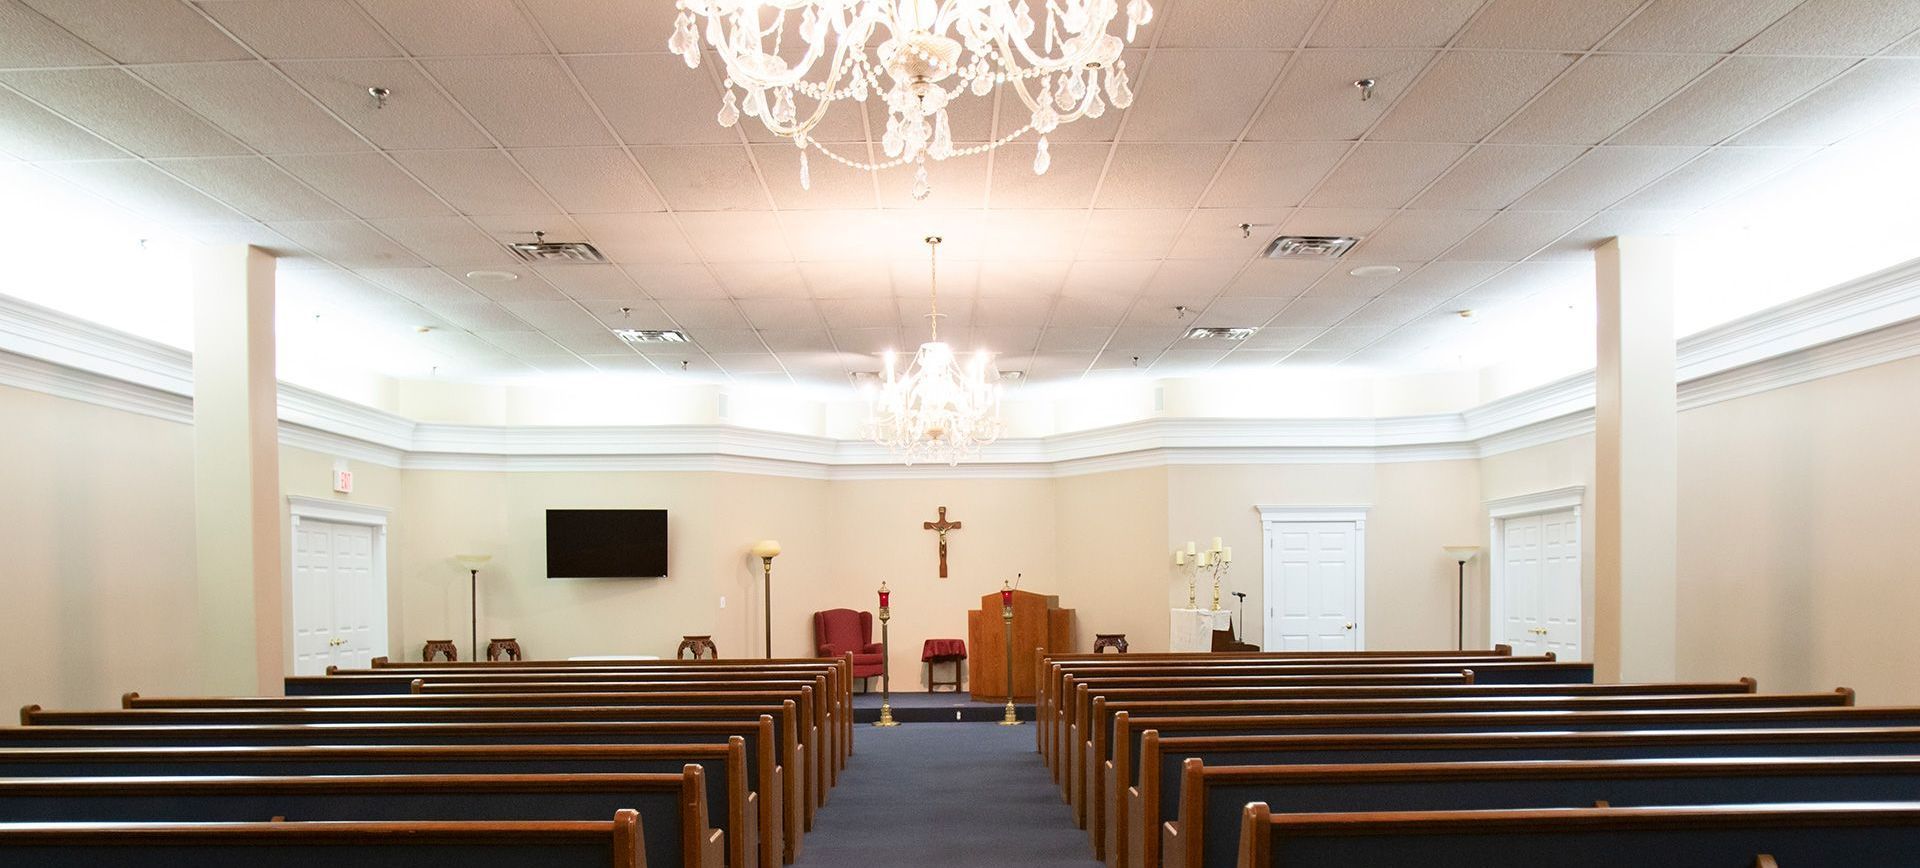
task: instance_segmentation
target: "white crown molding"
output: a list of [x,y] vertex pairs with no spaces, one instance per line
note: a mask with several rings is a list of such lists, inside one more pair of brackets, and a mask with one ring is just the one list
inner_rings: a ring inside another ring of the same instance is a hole
[[[281,443],[382,466],[406,469],[528,472],[673,471],[727,472],[809,479],[1052,478],[1154,467],[1268,464],[1368,464],[1484,458],[1588,434],[1594,430],[1594,374],[1589,370],[1457,413],[1399,417],[1288,419],[1156,418],[1039,438],[1013,438],[996,442],[965,464],[904,466],[874,443],[719,425],[619,426],[485,426],[419,422],[288,383],[279,387]],[[1920,354],[1920,259],[1687,337],[1677,345],[1679,407],[1688,410]],[[190,353],[0,295],[0,383],[176,422],[191,422],[192,367]]]
[[1550,490],[1495,499],[1485,502],[1490,519],[1498,519],[1549,512],[1580,507],[1584,502],[1585,486],[1574,485]]

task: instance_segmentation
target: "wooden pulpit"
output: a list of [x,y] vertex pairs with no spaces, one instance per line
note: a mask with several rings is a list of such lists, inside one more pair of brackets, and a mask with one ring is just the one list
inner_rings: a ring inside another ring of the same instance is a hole
[[[1058,597],[1017,590],[1013,593],[1013,695],[1016,700],[1031,699],[1036,695],[1034,670],[1036,649],[1063,653],[1072,651],[1072,609],[1058,608]],[[981,609],[968,611],[971,697],[975,700],[1005,701],[1007,697],[1006,674],[1006,629],[1000,592],[996,591],[981,597]]]

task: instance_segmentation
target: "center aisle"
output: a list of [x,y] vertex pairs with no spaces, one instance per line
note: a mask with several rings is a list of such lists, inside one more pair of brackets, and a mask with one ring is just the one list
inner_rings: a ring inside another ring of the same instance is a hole
[[1062,868],[1098,868],[1085,833],[1077,827],[1034,748],[1032,723],[1010,728],[988,723],[920,723],[885,729],[862,725],[855,736],[856,752],[826,808],[820,811],[796,868],[972,868],[978,866],[1058,866]]

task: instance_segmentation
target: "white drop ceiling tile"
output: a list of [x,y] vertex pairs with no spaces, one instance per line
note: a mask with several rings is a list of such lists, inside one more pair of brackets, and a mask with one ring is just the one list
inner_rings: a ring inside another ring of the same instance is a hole
[[[1247,134],[1250,141],[1328,141],[1349,142],[1358,138],[1389,110],[1435,53],[1430,51],[1342,50],[1300,53]],[[1376,81],[1372,98],[1362,101],[1353,82],[1370,77]]]
[[1345,327],[1397,327],[1424,315],[1441,303],[1439,299],[1423,296],[1402,296],[1389,295],[1372,299],[1367,305],[1342,322]]
[[[525,5],[556,50],[564,54],[585,53],[617,53],[662,50],[671,27],[672,17],[660,15],[660,9],[628,0],[543,0]],[[685,70],[684,62],[673,58]]]
[[1717,148],[1621,202],[1618,207],[1631,210],[1676,210],[1689,211],[1707,207],[1752,187],[1804,160],[1816,151],[1812,148]]
[[1375,298],[1387,292],[1422,264],[1415,262],[1403,262],[1395,264],[1401,270],[1392,274],[1366,276],[1352,275],[1350,267],[1336,267],[1306,290],[1304,298],[1346,297]]
[[1716,58],[1704,55],[1596,55],[1585,58],[1518,114],[1492,137],[1492,141],[1535,144],[1597,144],[1612,135],[1707,70]]
[[159,160],[154,163],[160,169],[257,220],[323,220],[348,219],[351,215],[267,160],[257,157],[221,157]]
[[1177,341],[1182,340],[1186,326],[1161,324],[1152,326],[1124,326],[1115,330],[1106,352],[1130,355],[1137,354],[1157,353]]
[[1294,327],[1268,326],[1262,328],[1252,336],[1240,343],[1232,354],[1278,352],[1286,352],[1304,347],[1325,330],[1320,327]]
[[1537,256],[1535,260],[1569,260],[1588,263],[1592,261],[1593,250],[1610,238],[1635,235],[1657,235],[1674,234],[1684,226],[1688,212],[1633,211],[1617,209],[1599,213]]
[[762,352],[760,353],[738,353],[716,354],[713,359],[722,368],[733,374],[780,374],[780,380],[784,381],[786,371],[774,354]]
[[1445,259],[1487,262],[1525,260],[1592,217],[1591,211],[1505,211],[1497,215],[1488,223],[1445,254]]
[[699,257],[710,262],[790,262],[793,258],[784,238],[777,215],[769,211],[746,212],[694,212],[678,214],[676,219]]
[[570,300],[557,301],[507,302],[502,306],[542,331],[552,333],[566,331],[580,332],[604,329],[606,327],[578,304]]
[[878,194],[872,174],[852,170],[822,158],[816,153],[809,155],[808,185],[803,188],[799,169],[801,152],[791,145],[767,144],[753,146],[753,156],[775,205],[783,210],[810,211],[875,207]]
[[139,155],[148,157],[240,155],[248,152],[245,146],[207,121],[186,110],[123,70],[104,68],[10,72],[0,75],[1,82],[63,117]]
[[597,371],[616,374],[656,374],[660,372],[659,366],[650,359],[629,349],[623,353],[582,355],[582,358]]
[[[1085,208],[1091,205],[1095,189],[1104,169],[1110,146],[1100,144],[1051,143],[1049,149],[1051,164],[1045,175],[1033,174],[1032,147],[1017,145],[1001,149],[993,162],[991,182],[991,206],[996,209],[1013,208]],[[945,167],[933,166],[929,172]]]
[[1591,151],[1514,202],[1513,207],[1530,210],[1601,210],[1698,155],[1702,151],[1696,148],[1604,147]]
[[977,328],[1026,327],[1038,329],[1046,320],[1052,306],[1051,298],[982,297],[975,300],[970,324]]
[[504,57],[435,59],[424,61],[427,71],[490,133],[505,147],[612,145],[612,137],[555,59],[537,56]]
[[1379,124],[1369,136],[1382,141],[1477,142],[1489,134],[1565,69],[1572,61],[1562,53],[1456,51],[1445,54]]
[[171,0],[28,0],[28,4],[67,30],[123,64],[247,59],[246,50],[202,17],[195,5]]
[[1391,331],[1391,327],[1377,326],[1354,327],[1350,326],[1342,326],[1329,329],[1306,347],[1307,351],[1326,350],[1352,352],[1360,349],[1385,336]]
[[276,163],[359,216],[370,219],[400,217],[446,216],[453,211],[430,191],[398,168],[384,156],[372,153],[291,155],[274,158]]
[[1721,53],[1735,50],[1800,4],[1803,0],[1745,0],[1739,3],[1717,3],[1694,0],[1658,0],[1652,6],[1636,16],[1600,47],[1610,51],[1671,51]]
[[[816,308],[828,327],[835,332],[852,329],[897,327],[903,322],[924,322],[915,319],[924,313],[924,300],[918,305],[904,304],[892,298],[863,297],[851,298],[822,299],[815,302]],[[959,302],[957,298],[949,302]]]
[[[842,100],[831,107],[809,136],[813,141],[833,146],[834,151],[850,158],[864,158],[864,149],[870,130],[874,141],[878,141],[885,129],[886,118],[883,100],[870,98],[866,103]],[[989,133],[985,119],[991,114],[991,107],[970,96],[959,101],[949,109],[950,128],[957,144],[988,139]],[[790,150],[797,150],[790,138],[774,134],[758,119],[743,118],[737,125],[750,142],[758,144],[783,144]],[[721,98],[717,91],[710,104],[696,115],[716,127]],[[807,117],[816,109],[817,103],[802,96],[796,96],[796,110],[800,117]],[[679,76],[696,75],[706,79],[705,70],[689,71],[671,55],[680,69]],[[828,159],[814,153],[823,163]],[[744,93],[736,92],[737,97],[744,98]]]
[[[1102,142],[1114,142],[1122,123],[1132,110],[1117,110],[1110,105],[1100,118],[1085,118],[1058,126],[1048,137],[1051,144]],[[997,122],[994,127],[1003,136],[1030,123],[1031,111],[1016,94],[1008,93],[998,99]],[[1130,87],[1136,94],[1136,101],[1151,73],[1146,62],[1147,52],[1129,49],[1123,52],[1120,60],[1130,78]],[[1031,164],[1036,136],[1029,131],[1017,139],[1011,147],[1002,147],[1001,152],[1009,154],[1025,154],[1026,161]],[[964,136],[959,128],[955,128],[956,144],[964,138],[985,142],[989,135],[979,130],[980,125],[970,113],[968,126],[975,128]],[[884,116],[873,123],[873,139],[876,145],[875,154],[881,153],[877,146],[885,128]],[[1029,82],[1029,93],[1037,97],[1038,87]]]
[[1061,249],[1056,256],[1044,256],[1040,258],[1056,258],[1072,255],[1084,260],[1117,259],[1135,260],[1168,255],[1188,216],[1188,211],[1169,209],[1118,209],[1093,211],[1087,216],[1077,250]]
[[[600,109],[624,143],[644,145],[738,144],[740,131],[722,127],[716,120],[723,94],[704,70],[689,70],[677,56],[661,53],[569,57],[565,60],[593,101]],[[741,123],[760,124],[758,120],[743,117]]]
[[730,262],[716,261],[711,264],[717,278],[732,297],[738,299],[793,299],[804,300],[809,297],[808,288],[795,264],[791,262]]
[[1466,24],[1480,4],[1477,0],[1426,0],[1414,11],[1398,0],[1336,0],[1332,9],[1311,36],[1310,44],[1317,47],[1443,46]]
[[[761,330],[761,337],[771,351],[782,354],[783,359],[797,353],[803,358],[812,354],[830,354],[835,350],[829,332],[823,328],[800,326],[805,322],[818,322],[818,314],[809,310],[808,315],[811,319],[786,321],[778,328],[766,328]],[[786,304],[786,302],[755,302],[752,304]],[[790,367],[796,360],[788,359]]]
[[1494,0],[1469,26],[1458,43],[1463,48],[1566,50],[1580,51],[1592,47],[1642,5],[1643,0]]
[[1850,60],[1829,58],[1761,57],[1730,57],[1690,87],[1618,134],[1613,143],[1659,145],[1714,144],[1738,133],[1814,89],[1852,64]]
[[535,355],[529,354],[516,357],[538,372],[546,374],[582,374],[595,372],[597,369],[573,354],[555,355]]
[[1325,260],[1300,259],[1296,260],[1274,260],[1261,258],[1251,261],[1224,291],[1228,296],[1243,297],[1291,298],[1299,295],[1330,272],[1335,264]]
[[[283,62],[277,66],[314,98],[380,148],[398,150],[436,148],[444,149],[490,147],[488,137],[406,60],[347,59]],[[374,85],[391,91],[383,108],[367,92]],[[237,5],[229,0],[220,5]]]
[[[803,261],[845,261],[882,260],[899,254],[926,253],[921,237],[908,238],[887,213],[874,209],[833,211],[784,211],[777,215],[782,237],[796,259]],[[963,245],[942,245],[941,259],[951,259],[955,248]]]
[[[899,328],[888,327],[884,328],[836,328],[831,331],[833,342],[844,353],[855,353],[865,355],[879,354],[891,350],[899,352],[904,345]],[[904,365],[907,361],[903,359],[897,364]],[[878,359],[872,366],[878,369]]]
[[1875,53],[1920,28],[1920,7],[1904,0],[1808,0],[1787,14],[1758,36],[1741,47],[1742,52],[1868,55]]
[[426,264],[401,245],[380,234],[367,225],[357,221],[319,221],[315,222],[273,222],[270,227],[317,256],[347,268],[385,268],[419,266]]
[[1352,146],[1344,142],[1293,143],[1285,142],[1246,142],[1238,146],[1227,160],[1202,203],[1208,208],[1279,208],[1298,205],[1335,166]]
[[1888,49],[1886,53],[1893,56],[1908,57],[1920,56],[1920,35],[1915,35]]
[[1481,284],[1460,297],[1460,307],[1484,308],[1489,302],[1517,300],[1541,293],[1570,288],[1583,288],[1590,294],[1595,283],[1595,273],[1591,263],[1574,261],[1534,261],[1521,263]]
[[181,228],[185,237],[202,244],[216,245],[227,244],[257,246],[279,258],[278,266],[291,270],[303,261],[311,265],[315,261],[288,238],[258,221],[183,224]]
[[1071,264],[1067,261],[1037,261],[1011,262],[991,259],[979,263],[979,295],[983,297],[1050,297],[1061,291]]
[[513,157],[533,180],[566,211],[578,213],[607,213],[663,210],[664,206],[634,162],[620,148],[557,148],[513,151]]
[[0,90],[0,151],[20,159],[29,160],[108,159],[128,157],[128,153],[114,146],[107,141],[10,91]]
[[1287,328],[1322,327],[1331,327],[1368,304],[1368,297],[1357,296],[1302,297],[1296,300],[1280,313],[1270,325]]
[[[1078,210],[1026,210],[1022,211],[994,211],[987,214],[981,226],[980,245],[995,258],[1026,260],[1056,260],[1073,258],[1081,254],[1083,238],[1090,243],[1109,240],[1120,233],[1136,231],[1131,224],[1124,224],[1126,228],[1113,230],[1103,237],[1095,238],[1087,212]],[[1135,211],[1113,211],[1094,214],[1135,215]],[[943,249],[942,261],[948,252]]]
[[1588,149],[1577,146],[1525,146],[1484,144],[1474,150],[1413,201],[1412,207],[1440,209],[1499,209],[1509,205],[1522,194],[1580,157]]
[[21,68],[88,65],[106,63],[109,59],[67,30],[30,8],[20,0],[0,0],[0,67]]
[[1437,301],[1463,292],[1510,267],[1510,263],[1498,262],[1440,261],[1430,263],[1406,276],[1389,290],[1386,297],[1419,297]]
[[1128,312],[1122,323],[1125,328],[1137,328],[1178,329],[1177,335],[1184,335],[1193,324],[1198,312],[1210,302],[1212,297],[1201,292],[1190,296],[1172,295],[1142,297]]
[[589,240],[610,260],[622,264],[653,263],[683,263],[696,261],[697,256],[670,214],[658,213],[626,213],[622,214],[576,214],[573,219],[586,231]]
[[1050,327],[1040,336],[1039,349],[1044,352],[1085,352],[1089,353],[1102,349],[1114,330],[1110,327],[1069,326],[1063,327]]
[[1260,298],[1224,297],[1214,300],[1195,320],[1195,326],[1232,327],[1258,327],[1269,320],[1292,302],[1293,298]]
[[548,335],[567,350],[583,355],[595,354],[616,355],[626,353],[638,361],[642,357],[608,329],[601,328],[592,330],[574,331],[570,330],[553,332]]
[[1340,208],[1304,207],[1295,210],[1273,235],[1339,235],[1365,236],[1377,229],[1395,212],[1391,209],[1375,208]]
[[456,307],[462,305],[494,305],[491,301],[438,268],[413,267],[409,268],[373,268],[357,270],[357,274],[378,285],[410,300],[437,310],[441,307]]
[[1894,114],[1920,104],[1920,58],[1883,58],[1864,61],[1829,83],[1731,140],[1736,145],[1830,145],[1879,124]]
[[1153,274],[1143,292],[1157,301],[1166,301],[1168,305],[1183,304],[1195,309],[1225,290],[1241,270],[1243,263],[1202,260],[1166,260]]
[[[1295,46],[1301,41],[1322,4],[1321,0],[1184,0],[1163,17],[1156,5],[1156,19],[1140,32],[1136,44],[1144,43],[1157,35],[1149,32],[1156,27],[1160,30],[1153,44],[1162,48],[1251,48],[1270,49]],[[1124,22],[1124,7],[1122,3],[1122,16],[1115,21]]]
[[802,261],[796,264],[814,298],[890,298],[894,295],[890,269],[885,261]]
[[1189,208],[1194,206],[1220,166],[1229,149],[1228,144],[1150,144],[1120,143],[1116,147],[1111,164],[1096,196],[1095,207],[1103,209],[1132,208]]
[[[913,199],[914,173],[912,169],[901,167],[879,173],[875,176],[821,159],[816,154],[811,157],[813,177],[817,180],[824,174],[847,177],[850,183],[853,179],[872,177],[883,207],[903,212],[940,211],[983,208],[988,202],[991,167],[986,156],[958,157],[929,165],[930,190],[926,199]],[[1030,170],[1035,150],[1030,143],[1019,143],[1003,149],[994,159],[1021,162]],[[848,149],[857,156],[866,152],[859,149]],[[1060,167],[1056,152],[1053,168]],[[1051,144],[1050,154],[1061,145]],[[883,153],[876,146],[874,154]]]
[[436,0],[430,3],[417,0],[361,0],[362,5],[388,33],[414,56],[522,54],[545,52],[545,46],[512,0]]
[[522,330],[495,330],[483,331],[475,330],[478,338],[506,352],[516,355],[557,355],[565,352],[564,348],[543,332]]
[[1154,260],[1080,259],[1072,262],[1062,286],[1063,295],[1089,298],[1130,300],[1141,293],[1160,263]]
[[1270,51],[1184,51],[1156,53],[1138,84],[1136,101],[1128,111],[1122,137],[1130,142],[1224,142],[1234,140],[1247,125],[1285,61],[1286,53]]
[[429,309],[436,315],[455,326],[476,332],[525,330],[531,328],[527,323],[495,303],[482,299],[474,302],[445,302],[429,304]]
[[[1004,358],[1009,354],[1019,354],[1031,352],[1038,343],[1041,330],[1038,326],[999,326],[995,327],[976,327],[972,329],[970,343],[956,342],[956,352],[964,352],[968,349],[990,349]],[[1020,368],[1016,358],[1014,368]]]
[[130,160],[105,161],[41,164],[45,170],[81,188],[130,210],[148,220],[171,221],[243,221],[246,216],[144,163]]
[[1441,175],[1468,150],[1462,145],[1365,142],[1356,147],[1350,156],[1336,168],[1307,200],[1307,204],[1316,207],[1393,209],[1401,207]]
[[500,243],[461,218],[441,217],[377,220],[371,221],[375,228],[402,244],[432,265],[461,269],[514,265],[519,261],[504,249]]
[[683,261],[622,264],[622,268],[636,281],[649,296],[656,299],[718,299],[726,297],[724,291],[705,264]]
[[764,209],[770,206],[768,196],[743,145],[634,148],[634,154],[671,209],[685,211],[743,211]]
[[1204,208],[1195,210],[1168,255],[1170,259],[1216,259],[1245,260],[1262,251],[1292,212],[1292,208]]
[[1191,348],[1182,346],[1169,349],[1157,356],[1153,361],[1150,369],[1156,373],[1174,373],[1197,374],[1205,371],[1226,356],[1231,350],[1231,346],[1212,346],[1201,348]]
[[1485,211],[1461,210],[1410,210],[1400,212],[1367,238],[1343,259],[1357,263],[1385,261],[1431,260],[1483,226],[1495,214]]
[[135,73],[245,143],[269,154],[370,150],[366,142],[262,62],[245,62],[151,66],[139,68]]
[[348,0],[221,0],[200,4],[203,10],[260,54],[272,60],[322,58],[398,57],[401,53],[364,12]]
[[[825,324],[814,301],[807,298],[747,298],[738,300],[738,304],[743,314],[754,327],[770,334],[807,331],[817,331],[824,340]],[[787,349],[805,348],[814,349],[821,347],[796,347],[788,344]]]
[[1290,354],[1287,350],[1272,350],[1246,349],[1243,344],[1221,358],[1210,370],[1215,371],[1248,371],[1269,369]]
[[1131,299],[1105,296],[1063,296],[1056,302],[1051,322],[1054,328],[1109,328],[1120,323],[1125,317],[1133,303]]
[[531,215],[559,213],[559,209],[501,150],[446,150],[397,152],[392,155],[402,166],[464,215]]
[[[526,274],[518,280],[507,281],[474,279],[464,276],[469,269],[462,266],[450,268],[450,272],[468,286],[494,302],[504,304],[533,303],[558,303],[569,302],[569,297],[545,281],[534,276],[529,270],[521,268],[509,268],[501,270]],[[597,305],[597,310],[604,313],[613,311],[618,305],[603,303],[603,299],[576,302],[582,305]]]
[[749,324],[732,301],[723,299],[659,299],[660,306],[681,325],[691,329],[748,328]]

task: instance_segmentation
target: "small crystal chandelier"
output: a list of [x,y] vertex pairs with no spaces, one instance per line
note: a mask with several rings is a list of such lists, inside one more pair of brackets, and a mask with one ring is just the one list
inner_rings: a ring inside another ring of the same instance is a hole
[[869,438],[901,456],[907,465],[924,460],[938,460],[953,465],[998,438],[1001,431],[999,373],[989,352],[982,350],[963,368],[950,346],[937,338],[937,247],[943,239],[932,235],[925,239],[930,251],[930,340],[922,344],[903,376],[896,376],[896,357],[891,350],[886,355],[884,380],[872,403]]
[[[983,153],[1008,144],[1029,131],[1038,133],[1033,169],[1039,175],[1050,165],[1046,135],[1064,123],[1103,116],[1108,102],[1124,111],[1134,100],[1120,52],[1154,16],[1150,0],[1039,0],[1044,21],[1036,21],[1028,0],[676,0],[679,11],[667,47],[693,68],[699,64],[701,33],[724,64],[728,76],[717,122],[731,128],[743,115],[759,118],[772,133],[792,139],[800,150],[801,187],[811,187],[805,153],[808,146],[846,166],[870,172],[915,163],[915,199],[929,195],[927,161]],[[890,109],[882,143],[886,159],[875,163],[846,157],[812,140],[810,135],[836,100],[864,101],[878,94]],[[1031,113],[1027,124],[991,142],[960,148],[954,146],[947,110],[950,101],[967,96],[986,98],[1002,85],[1010,89]],[[1125,5],[1124,39],[1107,31]]]

